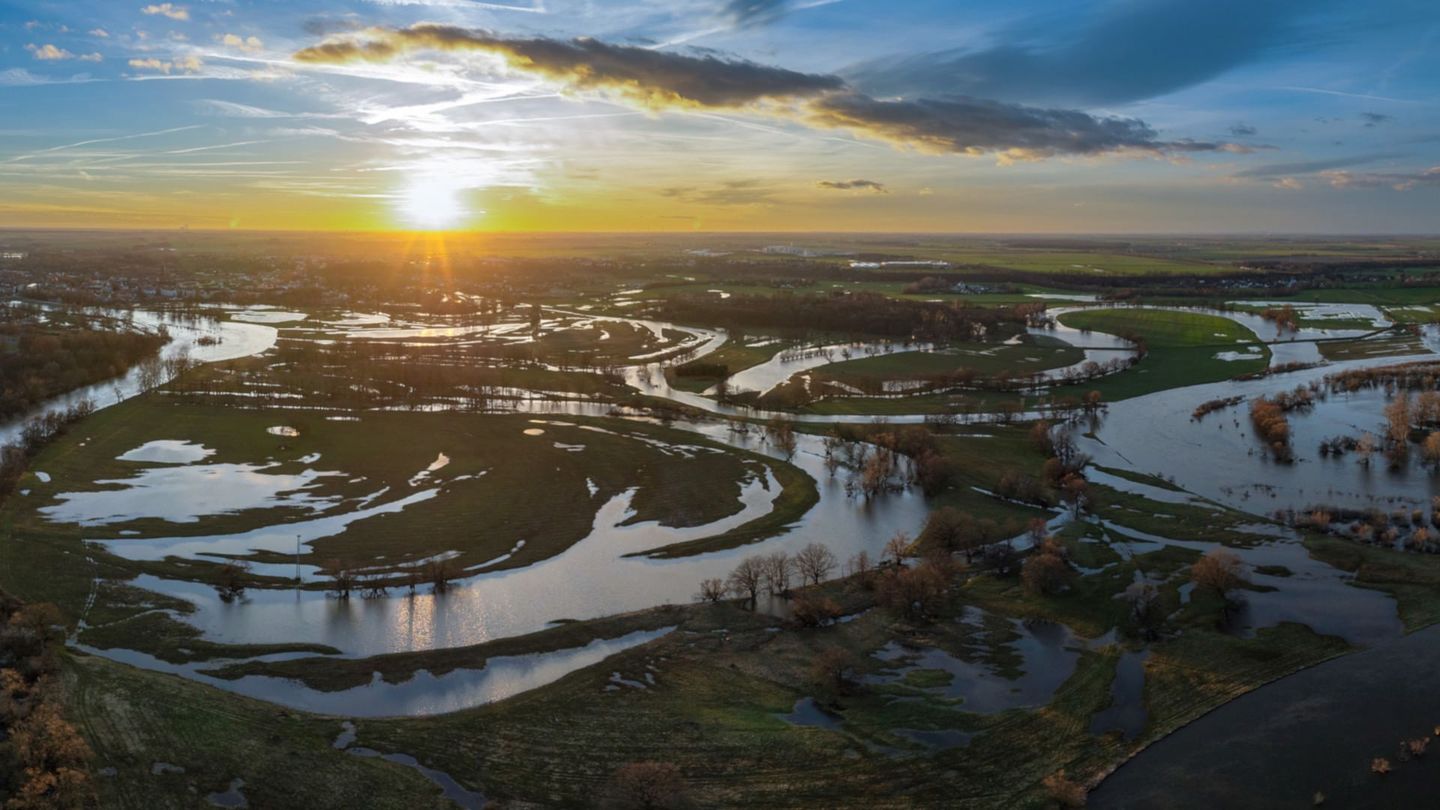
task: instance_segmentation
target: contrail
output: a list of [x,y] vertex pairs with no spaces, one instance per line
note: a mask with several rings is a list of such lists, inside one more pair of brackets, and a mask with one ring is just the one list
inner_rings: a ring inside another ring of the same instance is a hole
[[48,148],[10,158],[0,163],[11,163],[44,154],[96,144],[114,142],[168,134],[202,128],[207,125],[189,125],[180,127],[107,138],[92,139]]

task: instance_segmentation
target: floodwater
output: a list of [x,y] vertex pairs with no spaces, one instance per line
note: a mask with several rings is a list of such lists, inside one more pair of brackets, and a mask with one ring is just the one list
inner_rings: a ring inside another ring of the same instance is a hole
[[[188,600],[197,608],[185,618],[218,643],[306,642],[334,646],[348,657],[455,647],[536,631],[559,619],[585,619],[691,600],[702,578],[724,577],[743,556],[795,549],[819,538],[843,560],[861,549],[875,555],[894,532],[918,532],[928,510],[922,497],[910,491],[869,502],[851,497],[825,467],[822,439],[801,434],[794,462],[816,479],[821,502],[780,536],[750,546],[673,560],[624,555],[723,532],[769,511],[779,486],[772,479],[746,484],[739,513],[706,526],[675,529],[648,523],[626,525],[634,490],[616,495],[599,510],[590,536],[560,554],[525,568],[478,573],[453,585],[449,593],[340,601],[315,591],[251,589],[244,600],[226,604],[207,586],[144,575],[134,584]],[[1245,383],[1228,382],[1169,391],[1116,403],[1084,449],[1108,467],[1173,474],[1180,487],[1256,513],[1349,488],[1368,497],[1429,497],[1429,477],[1408,476],[1407,482],[1313,463],[1284,468],[1263,459],[1240,411],[1224,411],[1193,423],[1188,414],[1199,401],[1229,395],[1269,393],[1369,359]],[[51,516],[96,526],[147,515],[175,521],[262,504],[323,508],[307,499],[314,476],[231,496],[202,492],[205,447],[155,442],[127,453],[126,460],[153,465],[96,493],[66,493]],[[603,646],[550,654],[545,661],[492,659],[490,667],[433,677],[423,671],[402,685],[373,684],[328,696],[279,679],[249,678],[215,685],[301,708],[354,714],[358,705],[380,713],[432,713],[500,698],[609,655]],[[976,636],[1022,661],[1020,677],[1006,680],[982,648],[958,656],[938,650],[886,650],[895,679],[915,668],[943,669],[954,677],[942,694],[964,699],[967,710],[985,713],[1045,703],[1073,669],[1083,643],[1062,627],[1006,622],[1006,626],[977,629]],[[1250,566],[1283,564],[1296,575],[1276,580],[1277,592],[1248,594],[1241,625],[1249,630],[1293,620],[1349,639],[1372,640],[1399,634],[1393,604],[1385,595],[1352,587],[1344,574],[1310,559],[1291,537],[1239,553]],[[104,541],[111,551],[137,559],[271,551],[289,554],[300,544],[341,533],[349,523],[435,497],[439,484],[391,501],[233,535]],[[765,416],[667,387],[664,365],[703,356],[725,344],[725,333],[637,319],[594,317],[647,329],[667,347],[623,369],[631,388],[723,415]],[[274,328],[230,321],[199,321],[170,329],[201,361],[246,356],[274,345]],[[377,338],[467,336],[473,327],[441,328],[352,313],[325,325],[343,334]],[[1295,423],[1300,454],[1311,437],[1378,413],[1359,396],[1335,397]],[[1097,358],[1133,348],[1116,337],[1059,327],[1036,331],[1070,342]],[[770,453],[757,432],[735,432],[722,422],[678,421],[673,425],[737,447]],[[1257,316],[1218,312],[1250,326],[1281,357],[1278,348],[1342,333],[1315,329],[1284,336]],[[1129,701],[1134,663],[1122,659],[1112,722],[1128,734],[1137,721]],[[537,414],[605,415],[609,407],[588,402],[531,400],[518,405]],[[97,653],[203,680],[194,667],[175,667],[126,650]],[[800,370],[778,362],[742,385],[772,386]],[[871,416],[805,416],[799,422],[870,422]],[[1148,486],[1156,500],[1177,502],[1190,496]],[[136,393],[121,380],[103,405]],[[1181,543],[1126,531],[1133,543]],[[224,337],[217,346],[192,345],[204,333]],[[263,467],[233,472],[269,478]],[[907,415],[886,420],[918,423],[924,415]],[[290,575],[291,565],[259,572]],[[671,330],[683,336],[679,345],[665,337]],[[414,485],[428,484],[434,465]],[[938,747],[964,741],[936,738]],[[799,362],[831,362],[820,355]],[[312,578],[313,567],[294,572]]]
[[[1404,631],[1391,596],[1381,591],[1351,586],[1353,575],[1330,566],[1312,557],[1292,531],[1276,526],[1255,526],[1274,532],[1274,540],[1253,547],[1229,549],[1247,566],[1249,579],[1256,585],[1275,589],[1264,591],[1245,591],[1237,595],[1243,603],[1233,622],[1242,633],[1251,634],[1256,630],[1289,622],[1307,625],[1320,634],[1337,636],[1353,644],[1365,645],[1396,637]],[[1131,543],[1130,553],[1143,553],[1154,550],[1149,544],[1174,546],[1204,553],[1216,547],[1217,543],[1176,540],[1146,533],[1130,528],[1104,523],[1112,541]],[[1256,568],[1289,570],[1290,576],[1262,574]]]
[[[1103,782],[1089,797],[1090,808],[1262,808],[1315,806],[1315,793],[1324,794],[1324,807],[1363,808],[1415,808],[1435,806],[1435,786],[1440,783],[1440,759],[1435,753],[1403,763],[1397,755],[1401,740],[1431,737],[1440,720],[1440,693],[1426,675],[1440,668],[1440,626],[1433,627],[1306,669],[1233,700],[1145,749]],[[1389,757],[1395,770],[1382,777],[1368,771],[1372,757]]]
[[148,442],[117,457],[117,460],[142,463],[185,464],[196,462],[213,455],[215,451],[198,444],[181,440],[157,440]]
[[383,681],[377,672],[371,684],[329,693],[300,687],[292,680],[251,675],[224,685],[232,691],[310,712],[365,717],[420,716],[440,714],[491,703],[555,682],[570,673],[601,662],[614,655],[665,636],[675,628],[669,627],[650,631],[639,631],[612,639],[597,639],[582,647],[537,654],[490,657],[480,669],[461,668],[436,676],[422,669],[407,680],[394,684]]
[[342,473],[308,469],[291,475],[273,472],[278,462],[258,464],[189,464],[149,467],[128,478],[95,481],[107,489],[59,493],[54,496],[59,503],[38,509],[49,521],[91,527],[153,518],[174,523],[196,523],[202,518],[255,509],[297,509],[317,514],[337,504],[339,500],[312,492],[324,479],[342,477]]
[[[974,607],[967,607],[958,621],[975,628],[960,654],[933,647],[913,648],[892,641],[873,655],[888,665],[884,674],[866,676],[866,682],[884,684],[902,682],[909,673],[924,670],[940,670],[952,676],[948,685],[925,689],[939,697],[962,701],[962,710],[979,714],[992,714],[1010,709],[1034,707],[1047,704],[1056,690],[1073,672],[1085,644],[1062,625],[1038,621],[1030,622],[994,616]],[[1007,677],[1004,666],[1018,658],[1019,673],[1013,678]]]
[[1110,690],[1110,704],[1091,718],[1090,733],[1098,735],[1117,730],[1125,740],[1133,740],[1143,732],[1148,718],[1148,712],[1144,704],[1145,662],[1151,653],[1148,649],[1124,651],[1117,662],[1116,671]]
[[776,354],[771,359],[741,371],[728,378],[727,383],[729,390],[735,393],[755,392],[763,394],[788,380],[796,374],[833,363],[905,352],[926,351],[934,347],[930,344],[893,341],[866,343],[844,343],[832,344],[796,351],[783,351]]
[[812,697],[805,697],[798,700],[790,713],[776,716],[794,726],[818,728],[829,731],[839,731],[844,722],[841,718],[825,710]]
[[[1279,509],[1302,509],[1318,504],[1363,508],[1429,505],[1431,497],[1440,493],[1440,481],[1418,463],[1419,452],[1412,453],[1412,462],[1399,472],[1391,472],[1379,456],[1368,468],[1353,454],[1327,459],[1319,458],[1319,442],[1338,435],[1357,437],[1364,431],[1380,434],[1383,426],[1384,393],[1378,390],[1329,395],[1309,412],[1289,415],[1296,464],[1272,462],[1250,424],[1248,407],[1243,403],[1192,421],[1189,414],[1202,402],[1236,396],[1251,398],[1288,390],[1344,369],[1377,365],[1377,360],[1338,363],[1258,380],[1229,381],[1170,390],[1109,404],[1094,439],[1081,439],[1081,448],[1099,464],[1164,476],[1185,490],[1244,511],[1264,515]],[[1384,359],[1383,364],[1435,357],[1423,356]]]
[[[554,620],[593,618],[665,604],[690,603],[702,579],[727,575],[741,557],[783,549],[791,552],[821,537],[842,560],[863,549],[874,557],[896,531],[917,532],[926,514],[922,495],[901,493],[869,503],[845,494],[843,481],[827,475],[820,438],[801,435],[796,463],[816,478],[822,499],[791,531],[761,543],[675,560],[626,555],[721,533],[769,512],[780,487],[773,479],[754,479],[742,489],[740,512],[708,525],[676,529],[647,522],[626,525],[634,489],[619,493],[599,509],[590,535],[556,556],[522,568],[482,573],[457,583],[444,595],[424,593],[366,600],[334,601],[318,591],[250,590],[243,603],[226,604],[207,586],[146,576],[136,579],[136,585],[188,600],[198,607],[186,620],[203,630],[209,639],[225,643],[310,642],[333,646],[353,656],[463,646],[539,630]],[[106,542],[111,551],[150,560],[170,553],[197,554],[207,549],[236,554],[251,548],[289,553],[295,549],[297,532],[303,541],[338,533],[347,515],[279,525],[235,536],[149,540],[121,539]]]

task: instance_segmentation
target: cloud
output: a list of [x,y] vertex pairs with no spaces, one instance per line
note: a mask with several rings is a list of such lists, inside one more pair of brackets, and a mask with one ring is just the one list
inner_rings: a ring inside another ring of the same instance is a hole
[[727,206],[743,206],[769,204],[775,195],[775,189],[765,186],[760,180],[732,180],[712,188],[674,187],[660,190],[660,195],[695,204]]
[[186,21],[190,19],[188,8],[184,6],[178,6],[168,3],[153,4],[142,7],[141,12],[146,15],[162,15],[170,19],[178,21]]
[[801,97],[842,88],[843,82],[839,77],[804,73],[711,55],[693,56],[622,45],[613,45],[590,39],[505,38],[484,31],[432,24],[420,24],[402,29],[369,29],[361,36],[329,40],[295,53],[296,60],[306,62],[386,61],[406,52],[423,49],[488,52],[502,57],[515,68],[561,82],[578,89],[611,90],[646,106],[739,107],[762,100]]
[[821,181],[817,183],[818,187],[827,189],[853,191],[868,191],[878,193],[888,193],[888,188],[882,183],[875,181],[863,179],[855,179],[844,181]]
[[1251,148],[1229,143],[1160,139],[1155,131],[1138,119],[1102,117],[1075,110],[1041,108],[961,96],[940,99],[882,100],[853,90],[839,76],[804,73],[704,53],[693,55],[604,43],[593,39],[509,38],[485,31],[423,23],[403,29],[373,28],[351,35],[326,40],[293,55],[298,62],[333,63],[392,60],[416,50],[483,52],[499,56],[513,69],[553,80],[573,90],[606,90],[647,108],[735,109],[795,121],[814,128],[847,130],[854,134],[928,152],[976,155],[999,152],[1004,160],[1036,159],[1060,154],[1087,155],[1131,150],[1155,155],[1209,151],[1246,152]]
[[1232,136],[1237,137],[1249,137],[1258,134],[1258,130],[1253,126],[1245,124],[1238,124],[1231,127],[1229,131]]
[[1392,115],[1370,112],[1362,112],[1359,117],[1365,122],[1363,126],[1370,128],[1393,120]]
[[222,35],[216,35],[216,41],[225,46],[247,52],[257,52],[263,49],[264,45],[263,41],[254,36],[243,37],[232,33],[226,33]]
[[303,22],[301,27],[304,32],[313,36],[327,36],[339,33],[351,32],[361,30],[364,26],[354,19],[325,17],[311,17]]
[[1303,16],[1330,3],[1325,0],[1108,0],[1097,10],[1087,4],[1073,17],[1031,17],[996,35],[994,44],[982,49],[959,49],[892,57],[859,64],[844,72],[861,90],[878,95],[960,94],[1035,104],[1086,105],[1118,104],[1162,96],[1217,77],[1238,66],[1258,61],[1280,47],[1297,47],[1305,41],[1299,29]]
[[1283,177],[1274,181],[1272,185],[1277,188],[1289,190],[1301,190],[1305,187],[1301,181],[1293,177]]
[[1393,172],[1355,173],[1343,170],[1332,170],[1319,173],[1334,187],[1343,189],[1356,188],[1390,188],[1397,191],[1407,191],[1419,187],[1440,187],[1440,165],[1423,170],[1411,172]]
[[92,36],[99,38],[109,38],[110,34],[104,28],[96,28],[90,30],[88,33]]
[[918,99],[911,101],[878,100],[859,93],[827,95],[808,104],[806,121],[820,127],[842,129],[928,152],[979,155],[998,152],[1004,160],[1030,160],[1062,154],[1089,155],[1123,151],[1137,151],[1160,154],[1206,151],[1236,151],[1244,148],[1229,144],[1191,141],[1161,141],[1154,130],[1138,119],[1093,116],[1082,111],[1038,108],[974,98]]
[[162,60],[154,57],[142,58],[132,58],[127,62],[130,67],[139,70],[156,71],[168,75],[175,73],[198,73],[203,66],[203,62],[197,57],[193,56],[177,57],[172,60]]
[[0,87],[13,87],[38,85],[48,83],[47,79],[35,75],[23,68],[10,68],[0,72]]
[[1309,161],[1269,164],[1254,167],[1235,173],[1234,177],[1246,179],[1276,179],[1298,175],[1316,174],[1331,170],[1346,168],[1401,156],[1393,153],[1375,153]]
[[76,59],[88,62],[100,62],[103,57],[98,53],[93,53],[77,55],[67,50],[48,43],[41,46],[36,45],[32,43],[25,46],[26,50],[30,52],[35,59],[45,61],[60,61]]

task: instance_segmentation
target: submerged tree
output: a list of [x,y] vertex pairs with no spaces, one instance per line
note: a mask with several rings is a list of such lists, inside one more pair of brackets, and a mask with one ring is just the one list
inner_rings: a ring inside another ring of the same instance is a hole
[[329,590],[337,599],[348,599],[356,584],[356,576],[349,568],[343,567],[337,562],[332,562],[331,567],[334,572],[331,579]]
[[242,562],[231,560],[222,565],[217,577],[216,589],[223,602],[232,602],[243,597],[248,582],[249,566]]

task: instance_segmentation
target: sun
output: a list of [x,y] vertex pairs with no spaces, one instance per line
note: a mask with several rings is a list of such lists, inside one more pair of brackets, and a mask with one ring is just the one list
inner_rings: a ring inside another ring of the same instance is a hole
[[427,177],[414,179],[398,199],[397,210],[400,217],[406,224],[417,230],[446,230],[460,223],[470,213],[461,196],[461,188],[440,178]]

